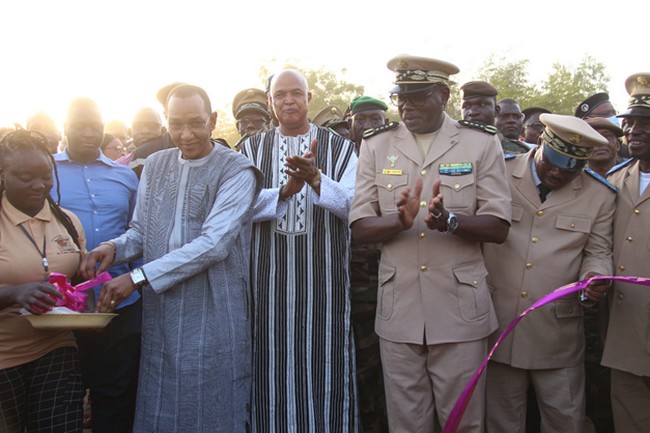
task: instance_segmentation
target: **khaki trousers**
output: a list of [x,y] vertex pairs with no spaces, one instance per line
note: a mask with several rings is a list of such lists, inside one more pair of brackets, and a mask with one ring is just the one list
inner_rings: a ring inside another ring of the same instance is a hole
[[490,361],[487,370],[486,395],[487,409],[486,417],[487,433],[525,433],[525,426],[527,391],[529,384],[533,385],[540,409],[542,433],[583,433],[585,417],[585,377],[583,364],[573,367],[554,369],[530,370],[515,368],[506,364]]
[[650,377],[638,376],[619,370],[611,368],[611,393],[614,422],[616,432],[627,433],[646,433],[650,432]]
[[[441,425],[444,425],[457,399],[487,354],[487,339],[469,342],[432,345],[421,345],[391,342],[380,338],[380,346],[385,386],[389,426],[391,433],[432,433],[434,429],[434,410],[437,415]],[[483,433],[484,415],[484,380],[480,379],[457,431],[459,433]]]

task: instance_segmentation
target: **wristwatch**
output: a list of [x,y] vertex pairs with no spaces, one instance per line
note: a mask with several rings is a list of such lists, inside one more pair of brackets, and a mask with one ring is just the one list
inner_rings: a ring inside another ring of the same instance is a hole
[[145,284],[148,282],[145,274],[142,268],[143,267],[138,267],[130,272],[130,276],[133,282],[138,289],[139,289]]
[[448,210],[448,217],[446,222],[447,224],[447,228],[446,232],[448,233],[452,233],[458,228],[459,224],[458,220],[454,213],[450,210]]

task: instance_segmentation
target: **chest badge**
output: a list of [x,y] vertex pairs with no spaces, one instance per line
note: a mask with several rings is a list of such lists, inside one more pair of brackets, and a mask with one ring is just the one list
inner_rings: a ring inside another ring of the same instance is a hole
[[443,163],[439,164],[439,174],[442,175],[457,176],[472,173],[472,162],[459,162],[457,163]]
[[387,156],[387,159],[389,163],[390,169],[384,169],[382,170],[382,174],[387,175],[402,175],[403,171],[400,169],[396,169],[394,168],[396,163],[400,156],[396,155],[390,155],[392,156]]

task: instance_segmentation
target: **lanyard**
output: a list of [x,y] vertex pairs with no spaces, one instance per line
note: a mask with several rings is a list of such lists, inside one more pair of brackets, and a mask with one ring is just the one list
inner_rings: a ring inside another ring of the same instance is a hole
[[46,238],[44,233],[43,244],[43,250],[41,251],[36,243],[34,239],[21,223],[19,225],[23,232],[31,242],[42,257],[42,264],[45,272],[49,272],[49,265],[46,254]]

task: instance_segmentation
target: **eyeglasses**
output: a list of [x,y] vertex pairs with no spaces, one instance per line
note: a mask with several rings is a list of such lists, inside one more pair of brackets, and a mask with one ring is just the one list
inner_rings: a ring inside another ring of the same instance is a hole
[[425,105],[429,96],[433,94],[433,90],[428,92],[419,92],[404,94],[391,94],[390,99],[391,99],[391,103],[397,107],[402,107],[409,100],[413,106],[417,107],[421,107]]

